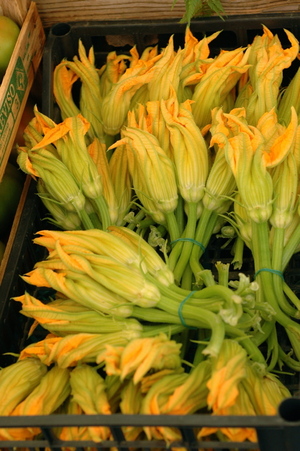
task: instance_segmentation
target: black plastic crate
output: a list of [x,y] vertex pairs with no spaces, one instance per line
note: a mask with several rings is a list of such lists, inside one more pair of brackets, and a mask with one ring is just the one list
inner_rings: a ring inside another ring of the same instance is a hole
[[[0,417],[0,428],[23,427],[39,427],[41,431],[40,438],[32,441],[0,441],[2,450],[6,449],[17,450],[23,447],[30,450],[41,451],[46,448],[52,450],[64,450],[67,445],[75,450],[81,451],[89,447],[102,450],[117,449],[121,451],[131,451],[172,450],[178,448],[194,451],[236,451],[240,450],[281,451],[298,451],[300,438],[299,413],[286,419],[281,416],[276,417],[260,416],[232,416],[184,415],[125,415],[121,414],[105,415],[61,415],[22,417]],[[250,427],[256,429],[259,443],[247,442],[223,442],[215,440],[203,441],[197,441],[195,431],[201,427]],[[113,440],[96,443],[89,441],[63,441],[56,439],[52,429],[63,426],[107,426],[111,431]],[[149,427],[162,426],[180,429],[182,440],[168,444],[160,440],[146,440],[126,441],[122,429],[126,426],[134,426]],[[295,409],[299,410],[300,400],[295,400]],[[291,404],[289,399],[287,405],[283,407],[290,411]]]
[[[19,417],[0,417],[0,428],[23,427],[41,427],[41,435],[38,440],[22,442],[13,441],[1,443],[1,449],[19,449],[23,447],[40,451],[45,449],[60,450],[69,445],[78,451],[90,446],[96,449],[140,450],[184,448],[188,450],[227,450],[298,451],[300,440],[300,408],[290,404],[299,400],[291,398],[275,417],[253,417],[247,416],[233,417],[221,417],[206,415],[177,416],[111,415],[62,415]],[[157,21],[113,22],[98,22],[58,23],[49,30],[43,58],[43,77],[42,112],[55,120],[59,120],[59,111],[55,104],[52,91],[52,77],[54,67],[64,58],[72,59],[78,50],[79,37],[87,49],[94,47],[97,66],[104,64],[107,53],[112,50],[122,53],[129,52],[130,48],[135,44],[139,52],[152,43],[164,47],[173,33],[176,48],[183,45],[186,25],[170,20]],[[19,275],[31,269],[36,261],[43,257],[39,248],[31,242],[35,232],[49,226],[43,220],[45,213],[36,195],[34,182],[32,184],[9,262],[8,269],[0,289],[0,350],[1,366],[10,363],[11,356],[1,356],[2,352],[18,352],[26,342],[26,335],[29,323],[18,312],[18,308],[15,302],[8,302],[11,297],[23,294],[25,285]],[[262,24],[266,25],[274,34],[278,34],[283,45],[288,44],[283,28],[288,29],[300,40],[299,13],[287,14],[232,16],[224,21],[215,17],[192,20],[191,31],[199,39],[216,31],[224,30],[210,45],[212,55],[218,54],[221,49],[231,49],[251,43],[256,34],[262,34]],[[197,441],[195,431],[200,426],[217,427],[252,427],[256,429],[258,437],[258,443],[245,442],[241,443],[213,441]],[[58,426],[77,426],[107,426],[112,430],[113,441],[97,443],[91,442],[62,442],[56,438],[53,430]],[[144,441],[126,442],[121,428],[129,426],[166,426],[178,428],[182,433],[182,441],[170,444],[159,441]],[[216,261],[231,262],[228,251],[217,246],[211,246],[204,258],[211,270]],[[298,279],[299,256],[295,256],[291,265],[291,282],[300,290]],[[289,81],[295,72],[297,61],[290,69],[285,71],[285,81]],[[112,45],[112,36],[121,37],[119,46]],[[293,387],[293,393],[297,393],[299,387],[298,378]],[[247,263],[247,269],[252,272],[251,259]]]
[[33,243],[34,232],[50,226],[44,222],[45,214],[45,210],[36,193],[35,182],[32,180],[29,187],[12,248],[9,257],[4,275],[0,287],[0,367],[5,366],[15,361],[14,357],[6,353],[18,353],[26,336],[25,331],[26,319],[19,312],[20,308],[18,303],[11,300],[12,297],[21,295],[26,290],[32,293],[32,287],[25,283],[20,276],[33,269],[34,264],[45,256],[45,251],[40,247]]
[[[93,21],[58,23],[51,27],[48,33],[43,59],[43,82],[42,105],[43,113],[55,120],[58,114],[53,97],[52,86],[53,69],[63,58],[72,59],[78,52],[78,40],[81,39],[87,50],[93,45],[97,67],[105,63],[108,52],[114,50],[118,53],[127,53],[134,44],[140,54],[149,45],[158,45],[160,49],[166,46],[171,35],[174,35],[174,46],[176,50],[184,45],[184,36],[186,25],[175,20],[165,20],[145,21],[141,20],[129,22],[107,22]],[[202,18],[191,22],[190,28],[194,36],[198,39],[208,36],[217,31],[222,31],[219,36],[210,43],[211,56],[217,55],[222,50],[231,50],[238,47],[243,47],[252,42],[255,36],[262,33],[262,25],[266,26],[279,37],[283,47],[290,45],[283,29],[290,30],[300,41],[300,13],[290,13],[288,14],[267,14],[236,16],[231,16],[223,20],[217,17]],[[284,79],[287,85],[299,66],[299,61],[295,61],[291,68],[284,70]],[[118,45],[112,37],[118,37]]]

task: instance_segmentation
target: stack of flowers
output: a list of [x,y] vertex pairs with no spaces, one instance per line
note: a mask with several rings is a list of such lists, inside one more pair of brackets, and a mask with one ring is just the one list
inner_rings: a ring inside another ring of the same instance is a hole
[[[25,146],[19,148],[18,165],[37,181],[38,193],[58,230],[40,230],[33,241],[47,249],[48,256],[22,278],[36,288],[49,287],[53,293],[48,303],[26,292],[13,300],[22,304],[21,313],[34,319],[30,335],[39,324],[48,332],[45,338],[22,349],[15,364],[0,371],[0,393],[19,374],[24,363],[39,365],[42,373],[34,388],[22,387],[3,415],[33,414],[31,398],[49,395],[50,386],[60,385],[61,392],[38,413],[112,414],[117,412],[135,414],[190,414],[198,412],[216,415],[275,415],[280,402],[292,394],[277,375],[300,371],[300,300],[285,281],[284,274],[300,243],[299,174],[300,129],[299,124],[299,74],[283,89],[283,70],[291,66],[299,52],[298,40],[286,30],[291,47],[285,49],[268,28],[247,47],[222,52],[210,58],[209,44],[219,33],[197,40],[187,26],[184,47],[175,51],[172,35],[165,49],[147,48],[140,56],[134,47],[127,56],[110,52],[105,65],[97,69],[93,49],[87,54],[81,42],[73,61],[63,60],[54,70],[54,94],[61,111],[62,122],[56,123],[35,108],[35,116],[25,129]],[[146,438],[170,442],[181,439],[180,431],[164,427],[123,427],[127,440]],[[205,267],[202,260],[213,241],[219,234],[229,236],[228,255],[232,255],[231,265],[218,261],[213,269]],[[220,440],[257,441],[253,428],[199,428],[198,439],[215,433]],[[111,440],[109,431],[103,427],[60,428],[56,433],[63,439]],[[243,252],[251,253],[254,270],[247,274],[243,272]],[[81,83],[79,102],[74,102],[72,85],[79,79]],[[18,432],[21,438],[35,437],[38,431],[25,429]],[[230,277],[230,265],[240,271],[234,279]]]

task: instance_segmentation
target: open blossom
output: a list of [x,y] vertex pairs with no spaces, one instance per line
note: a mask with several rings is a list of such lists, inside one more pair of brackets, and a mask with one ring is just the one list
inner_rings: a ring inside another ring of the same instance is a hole
[[217,113],[220,124],[212,130],[212,138],[211,142],[224,149],[225,156],[235,178],[242,204],[247,210],[250,218],[257,222],[268,220],[272,214],[273,194],[273,182],[269,169],[277,166],[284,160],[293,147],[298,125],[296,114],[292,113],[290,124],[286,127],[278,124],[274,110],[264,114],[256,127],[250,126],[247,122],[243,108],[233,109],[230,113],[223,113],[220,109]]
[[212,363],[212,371],[211,376],[207,384],[209,391],[207,399],[208,407],[212,409],[213,412],[217,414],[218,412],[226,407],[230,407],[234,404],[239,393],[239,384],[246,376],[246,371],[247,353],[236,341],[225,338],[218,356],[211,359]]
[[112,347],[108,347],[106,352],[98,356],[100,361],[111,361],[111,355],[115,356],[113,360],[115,365],[114,370],[110,362],[109,367],[110,371],[114,371],[123,380],[127,377],[131,376],[135,385],[151,370],[160,370],[164,368],[177,368],[181,366],[180,351],[181,345],[172,340],[169,340],[165,334],[160,334],[150,338],[137,338],[129,342],[124,348],[119,348],[115,351]]
[[255,126],[264,113],[268,112],[277,107],[278,98],[281,85],[283,78],[283,70],[291,66],[292,62],[297,58],[299,50],[299,43],[295,36],[288,30],[284,30],[291,46],[287,48],[283,48],[278,36],[273,34],[267,27],[263,25],[263,36],[257,35],[249,47],[249,54],[248,63],[250,64],[249,71],[249,79],[240,95],[244,96],[244,90],[248,90],[246,105],[243,101],[244,99],[238,98],[235,106],[241,107],[242,106],[246,107],[248,123]]

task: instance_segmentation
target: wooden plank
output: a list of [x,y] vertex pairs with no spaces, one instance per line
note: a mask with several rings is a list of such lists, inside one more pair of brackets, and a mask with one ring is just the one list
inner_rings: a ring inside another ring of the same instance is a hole
[[27,14],[30,4],[30,0],[0,0],[0,13],[11,18],[12,19],[21,27],[22,26]]
[[28,12],[26,16],[7,70],[1,84],[0,91],[0,181],[1,181],[15,138],[26,102],[41,59],[45,41],[45,33],[35,3],[31,2]]
[[[43,51],[45,40],[45,32],[35,3],[31,2],[23,20],[21,29],[15,49],[0,87],[0,182],[5,171],[6,165],[12,149],[26,103],[37,71],[42,58]],[[14,220],[0,267],[0,284],[5,272],[8,259],[13,244],[28,190],[28,185],[29,181],[25,181],[23,191]],[[18,17],[21,20],[27,0],[0,0],[0,7],[6,7],[5,14],[9,17],[14,18]],[[17,8],[12,11],[13,16],[10,15],[10,7],[12,4]]]
[[[90,21],[96,20],[105,21],[140,20],[171,19],[179,19],[183,16],[185,9],[184,0],[178,0],[174,8],[172,8],[173,0],[167,0],[163,1],[157,0],[147,1],[149,0],[98,0],[36,0],[38,10],[44,27],[48,28],[59,22]],[[299,1],[289,0],[282,1],[274,0],[223,0],[222,4],[227,15],[235,15],[252,14],[276,12],[287,12],[298,11],[300,7]]]

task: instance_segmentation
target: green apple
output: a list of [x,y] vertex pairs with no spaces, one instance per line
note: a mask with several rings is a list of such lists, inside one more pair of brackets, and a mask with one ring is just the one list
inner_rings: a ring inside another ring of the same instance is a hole
[[2,79],[9,63],[12,54],[17,40],[20,32],[20,28],[13,20],[6,16],[0,15],[0,80]]

